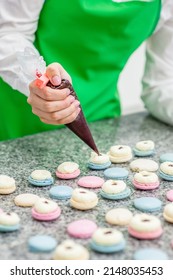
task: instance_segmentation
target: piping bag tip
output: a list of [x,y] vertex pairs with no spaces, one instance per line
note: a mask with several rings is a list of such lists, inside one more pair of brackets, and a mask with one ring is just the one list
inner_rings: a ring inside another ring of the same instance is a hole
[[[79,114],[75,120],[71,123],[65,125],[74,133],[84,142],[93,150],[99,155],[100,154],[92,136],[91,132],[89,128],[85,118],[81,107],[80,106],[81,110]],[[61,84],[58,86],[53,86],[50,81],[47,84],[47,86],[49,86],[52,88],[61,89],[65,88],[69,88],[70,90],[70,94],[73,96],[78,100],[77,96],[71,84],[68,80],[62,79]]]

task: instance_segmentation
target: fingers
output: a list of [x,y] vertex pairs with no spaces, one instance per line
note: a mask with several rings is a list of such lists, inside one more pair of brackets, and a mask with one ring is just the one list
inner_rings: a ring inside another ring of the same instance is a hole
[[70,81],[71,84],[72,82],[70,75],[65,71],[65,69],[58,63],[53,63],[49,65],[46,70],[46,74],[50,80],[52,84],[56,86],[60,85],[61,81],[61,79],[66,79]]
[[32,107],[32,111],[35,115],[39,116],[40,120],[46,123],[51,124],[57,124],[55,125],[61,124],[65,124],[73,121],[77,116],[81,109],[79,107],[79,101],[75,100],[69,107],[59,111],[49,113],[47,112],[42,111],[39,109],[34,107],[33,109]]
[[71,95],[67,96],[64,100],[52,101],[47,101],[43,99],[37,95],[31,92],[31,93],[28,99],[28,103],[33,107],[38,109],[44,112],[50,113],[62,110],[69,107],[75,100],[75,98]]
[[30,92],[34,94],[47,101],[58,101],[63,100],[68,96],[70,95],[70,90],[68,88],[57,90],[59,89],[53,89],[47,86],[42,89],[38,88],[35,83],[35,81],[33,81],[29,86]]

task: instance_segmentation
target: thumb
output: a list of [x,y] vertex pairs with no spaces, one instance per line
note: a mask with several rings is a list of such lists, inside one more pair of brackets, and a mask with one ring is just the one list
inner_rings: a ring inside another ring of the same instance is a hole
[[49,65],[46,70],[46,74],[49,79],[53,85],[57,86],[60,85],[61,81],[61,76],[60,65],[57,63],[53,63]]

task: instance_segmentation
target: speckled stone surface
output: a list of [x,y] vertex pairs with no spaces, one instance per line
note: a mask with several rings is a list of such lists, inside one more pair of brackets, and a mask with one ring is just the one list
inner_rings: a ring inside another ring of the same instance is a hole
[[[55,171],[58,165],[65,161],[73,161],[79,164],[81,171],[80,177],[87,175],[98,175],[103,178],[103,171],[92,171],[87,168],[87,163],[90,156],[90,149],[66,128],[60,130],[56,131],[42,133],[10,141],[0,142],[0,174],[5,174],[15,178],[17,185],[15,193],[8,195],[0,195],[0,207],[6,211],[15,211],[21,217],[21,228],[18,232],[8,233],[0,233],[0,259],[51,259],[52,254],[37,254],[29,252],[27,246],[27,242],[30,237],[37,234],[47,234],[56,238],[59,244],[63,240],[70,237],[66,232],[67,224],[77,219],[83,218],[90,219],[96,222],[98,226],[107,226],[116,228],[122,231],[127,242],[126,248],[124,252],[109,254],[102,254],[96,253],[90,250],[90,259],[133,259],[134,252],[140,248],[152,247],[161,249],[167,253],[170,259],[173,259],[173,250],[170,245],[173,238],[173,224],[166,223],[162,216],[162,211],[154,213],[160,218],[164,229],[164,234],[159,239],[151,241],[140,241],[129,236],[126,227],[121,227],[108,225],[105,219],[105,215],[108,210],[117,207],[127,207],[134,213],[141,213],[133,207],[133,199],[137,197],[146,196],[151,196],[159,198],[163,201],[163,206],[168,202],[165,195],[168,190],[173,189],[173,182],[162,181],[159,189],[147,192],[143,191],[135,190],[131,184],[132,174],[131,170],[127,182],[132,190],[132,194],[130,198],[119,201],[111,201],[103,199],[99,196],[99,202],[95,209],[87,211],[81,211],[70,208],[68,201],[59,201],[58,203],[62,210],[62,213],[58,220],[51,222],[39,222],[32,219],[30,208],[22,208],[15,206],[13,201],[15,196],[21,193],[28,192],[36,194],[42,197],[49,198],[49,191],[50,187],[39,188],[33,187],[28,183],[27,179],[30,173],[35,169],[48,169],[52,174],[55,180],[55,184],[65,184],[76,188],[78,179],[65,181],[57,179],[55,175]],[[123,117],[119,119],[101,121],[90,124],[90,127],[98,147],[101,152],[107,152],[112,145],[121,144],[129,145],[133,148],[137,141],[149,139],[154,141],[156,145],[156,153],[152,158],[158,162],[160,154],[173,151],[173,128],[158,122],[145,113],[141,113]],[[89,248],[89,240],[82,240],[78,239],[77,242],[84,245]],[[111,167],[116,166],[129,168],[129,163],[124,164],[112,164]],[[94,190],[96,193],[100,190]]]

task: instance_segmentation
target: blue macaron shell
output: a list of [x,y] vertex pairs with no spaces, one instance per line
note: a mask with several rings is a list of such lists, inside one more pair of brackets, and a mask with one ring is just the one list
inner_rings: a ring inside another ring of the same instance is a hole
[[93,170],[103,170],[109,167],[110,167],[111,163],[109,160],[107,163],[101,164],[97,164],[90,162],[88,164],[88,168],[92,169]]
[[166,154],[162,154],[159,159],[160,162],[162,163],[168,161],[169,162],[173,162],[173,153],[164,153]]
[[4,225],[0,225],[0,232],[10,232],[15,231],[20,229],[20,225],[18,224],[14,225],[10,225],[12,226]]
[[106,246],[102,245],[101,245],[97,243],[92,240],[90,243],[90,247],[91,249],[100,253],[112,253],[121,251],[125,249],[125,248],[126,243],[124,239],[121,243],[113,245]]
[[173,181],[173,176],[166,174],[160,170],[159,171],[159,176],[163,179],[167,181]]
[[127,187],[125,190],[119,193],[115,194],[111,194],[107,193],[102,190],[100,192],[101,196],[107,199],[114,200],[119,200],[127,198],[131,195],[131,191],[130,188]]
[[134,256],[134,260],[168,260],[168,257],[166,253],[159,249],[153,248],[143,248],[145,249],[140,249],[135,252]]
[[49,191],[49,194],[51,198],[63,200],[71,198],[73,190],[73,188],[69,186],[63,185],[55,185],[57,186],[53,186]]
[[49,252],[53,251],[56,247],[57,246],[57,242],[56,239],[50,236],[46,235],[38,235],[31,237],[28,241],[28,246],[30,251],[33,252],[37,253],[42,252]]
[[104,176],[108,179],[122,180],[127,178],[129,173],[127,169],[118,167],[112,167],[114,168],[109,168],[104,171]]
[[146,212],[150,212],[159,211],[161,209],[162,205],[162,201],[161,201],[158,199],[154,197],[139,197],[141,198],[136,198],[134,201],[134,205],[136,209]]
[[33,179],[30,175],[28,179],[29,183],[30,183],[35,186],[39,186],[39,187],[52,185],[54,182],[53,178],[51,178],[44,180],[39,180],[41,181]]
[[134,151],[135,156],[141,157],[145,157],[154,155],[155,151],[155,150],[142,151],[135,148],[133,148],[133,153]]

